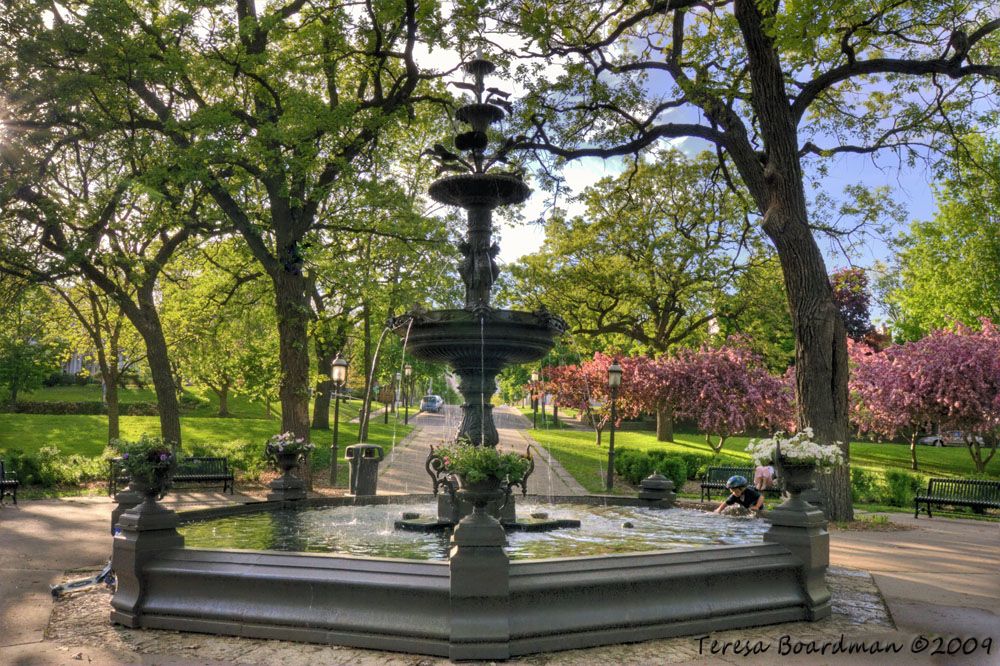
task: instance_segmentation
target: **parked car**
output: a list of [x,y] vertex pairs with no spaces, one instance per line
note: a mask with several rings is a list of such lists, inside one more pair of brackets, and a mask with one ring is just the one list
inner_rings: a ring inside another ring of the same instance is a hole
[[[938,447],[947,446],[965,446],[966,442],[965,433],[961,431],[943,431],[937,434],[923,436],[918,439],[919,444]],[[979,444],[983,444],[982,437],[977,436],[976,440]]]
[[439,395],[424,395],[420,402],[420,411],[434,413],[438,413],[445,402]]

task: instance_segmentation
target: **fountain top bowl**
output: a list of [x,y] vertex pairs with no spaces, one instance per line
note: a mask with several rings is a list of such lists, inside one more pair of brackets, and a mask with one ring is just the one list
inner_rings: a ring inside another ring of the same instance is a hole
[[491,209],[501,206],[521,204],[530,197],[531,189],[520,177],[514,174],[498,173],[471,173],[450,176],[439,179],[430,185],[429,194],[436,201],[443,204],[469,208],[482,207]]

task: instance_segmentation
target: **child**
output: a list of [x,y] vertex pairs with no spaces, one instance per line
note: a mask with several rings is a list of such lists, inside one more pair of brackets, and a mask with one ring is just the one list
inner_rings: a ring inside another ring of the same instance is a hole
[[754,487],[759,490],[766,490],[771,488],[774,484],[775,471],[769,460],[767,464],[758,465],[754,471]]
[[737,475],[730,478],[726,484],[726,488],[731,491],[731,495],[717,507],[714,512],[718,514],[723,512],[727,507],[738,504],[746,509],[754,512],[758,512],[763,508],[764,502],[764,496],[753,487],[748,487],[748,482],[745,477]]

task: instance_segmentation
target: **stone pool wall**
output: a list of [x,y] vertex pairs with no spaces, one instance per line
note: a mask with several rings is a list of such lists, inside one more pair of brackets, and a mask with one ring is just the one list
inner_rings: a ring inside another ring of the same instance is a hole
[[695,550],[509,562],[497,543],[471,541],[456,548],[449,563],[259,551],[185,549],[175,529],[177,521],[147,503],[126,513],[115,541],[113,564],[120,580],[113,602],[112,621],[129,626],[333,644],[445,656],[455,659],[501,659],[529,653],[611,644],[800,620],[816,620],[830,615],[829,592],[822,581],[828,560],[828,536],[820,513],[814,509],[774,513],[766,544],[704,548]]

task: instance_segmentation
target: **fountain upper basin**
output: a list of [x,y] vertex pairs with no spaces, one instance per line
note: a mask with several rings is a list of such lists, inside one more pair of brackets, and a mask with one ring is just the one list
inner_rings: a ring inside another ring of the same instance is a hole
[[455,309],[403,315],[390,322],[390,326],[399,337],[406,337],[409,330],[406,347],[408,353],[421,360],[447,363],[454,367],[492,367],[536,361],[544,357],[553,347],[555,337],[565,331],[565,322],[551,314],[506,310],[487,310],[482,313]]

